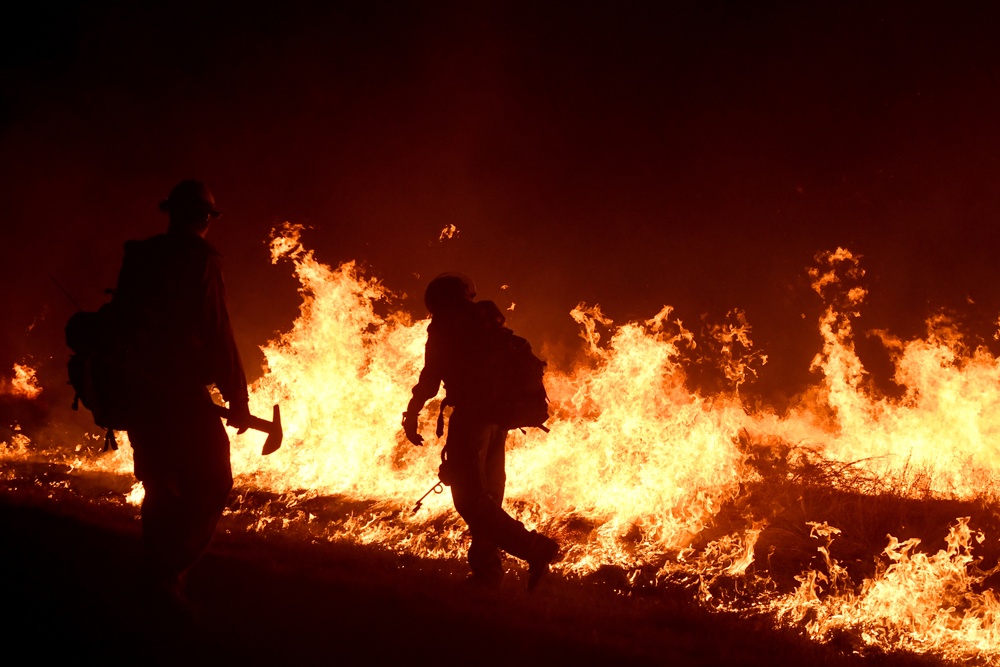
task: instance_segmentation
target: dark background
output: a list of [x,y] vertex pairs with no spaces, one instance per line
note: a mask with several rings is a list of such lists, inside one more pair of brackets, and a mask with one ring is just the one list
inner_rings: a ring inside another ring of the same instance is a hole
[[[922,334],[924,317],[940,308],[953,309],[989,345],[1000,303],[997,249],[1000,59],[996,3],[895,2],[607,3],[170,2],[153,4],[108,0],[84,3],[27,2],[0,21],[0,217],[3,234],[0,377],[18,361],[33,363],[61,414],[66,351],[61,328],[74,309],[49,279],[56,277],[85,308],[95,308],[116,277],[124,240],[159,233],[167,222],[155,207],[180,178],[199,177],[210,185],[224,214],[208,236],[225,254],[231,311],[250,374],[258,374],[259,346],[292,322],[299,302],[288,265],[269,265],[268,230],[285,219],[310,226],[304,240],[326,264],[355,259],[401,296],[400,306],[423,317],[420,295],[427,280],[445,269],[471,273],[483,297],[517,304],[509,323],[555,357],[574,344],[576,329],[567,312],[579,302],[598,303],[617,322],[648,318],[669,303],[690,329],[721,320],[733,306],[746,311],[756,341],[770,357],[757,389],[780,400],[811,383],[807,364],[821,346],[815,323],[823,308],[804,274],[817,251],[844,246],[862,255],[871,295],[857,328],[885,328],[905,337]],[[441,242],[438,233],[449,223],[461,230],[459,238]],[[887,374],[886,367],[872,350],[870,369]]]

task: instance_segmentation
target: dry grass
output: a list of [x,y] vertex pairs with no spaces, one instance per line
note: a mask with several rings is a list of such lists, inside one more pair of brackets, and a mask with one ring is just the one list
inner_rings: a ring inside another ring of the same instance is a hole
[[[856,665],[931,665],[935,660],[907,654],[855,656],[856,646],[847,637],[817,645],[793,629],[776,629],[767,618],[713,613],[696,602],[693,589],[668,582],[630,586],[623,572],[608,568],[580,581],[554,576],[535,595],[526,594],[520,573],[515,571],[498,591],[471,590],[464,582],[465,565],[456,558],[429,560],[347,542],[318,541],[310,528],[292,523],[282,530],[247,532],[247,518],[265,506],[272,517],[295,511],[273,494],[242,491],[208,554],[192,574],[189,591],[203,611],[196,622],[184,627],[148,625],[135,589],[140,548],[137,510],[119,501],[132,482],[125,477],[75,473],[56,465],[5,466],[0,485],[0,527],[5,537],[0,566],[15,576],[7,600],[24,614],[7,627],[14,635],[40,625],[61,638],[66,658],[95,657],[108,664],[141,662],[147,664],[238,662],[245,664],[431,662],[493,664]],[[750,487],[725,513],[735,517],[747,508],[769,512],[770,526],[760,537],[757,563],[780,582],[815,558],[815,542],[796,524],[816,517],[821,508],[827,517],[866,518],[865,537],[843,539],[839,557],[877,553],[884,545],[884,529],[906,515],[933,514],[913,530],[946,525],[952,506],[929,511],[887,496],[876,505],[854,493],[812,487],[793,478],[783,485]],[[363,503],[346,499],[316,499],[309,510],[321,521],[335,521],[342,512],[364,511]]]

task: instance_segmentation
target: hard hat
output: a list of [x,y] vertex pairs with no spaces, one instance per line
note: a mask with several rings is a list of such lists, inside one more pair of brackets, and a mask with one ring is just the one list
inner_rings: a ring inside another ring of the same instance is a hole
[[470,302],[476,297],[476,288],[472,280],[464,274],[449,272],[440,275],[433,279],[427,286],[424,297],[425,304],[428,310],[433,316],[463,302]]
[[212,194],[202,181],[192,179],[180,182],[171,190],[167,198],[158,204],[161,210],[168,213],[189,214],[206,214],[214,218],[222,214],[215,207],[215,200]]

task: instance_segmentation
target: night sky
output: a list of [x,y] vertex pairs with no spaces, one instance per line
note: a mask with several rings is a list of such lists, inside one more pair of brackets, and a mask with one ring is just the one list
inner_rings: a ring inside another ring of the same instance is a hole
[[[903,337],[922,334],[924,317],[940,308],[954,309],[988,344],[1000,306],[997,223],[1000,219],[1000,14],[995,3],[896,2],[432,3],[145,3],[105,1],[74,4],[35,2],[5,17],[0,27],[0,208],[4,238],[0,375],[24,359],[36,365],[52,396],[65,392],[63,325],[74,309],[49,279],[54,275],[86,309],[98,306],[117,275],[124,240],[161,232],[167,220],[155,207],[177,181],[195,176],[209,183],[224,214],[208,237],[224,253],[231,313],[251,376],[261,358],[255,348],[291,324],[299,303],[289,265],[269,265],[268,230],[285,220],[308,225],[304,240],[326,264],[354,259],[403,297],[399,305],[422,317],[421,291],[429,278],[448,269],[472,274],[483,297],[517,305],[508,322],[536,344],[572,345],[577,330],[567,314],[579,302],[598,303],[617,322],[651,317],[666,303],[693,330],[742,307],[770,360],[758,385],[763,393],[791,394],[809,383],[808,363],[821,346],[815,324],[823,307],[804,274],[817,251],[843,246],[863,255],[871,296],[857,328],[886,328]],[[451,223],[460,237],[441,243],[439,233]]]

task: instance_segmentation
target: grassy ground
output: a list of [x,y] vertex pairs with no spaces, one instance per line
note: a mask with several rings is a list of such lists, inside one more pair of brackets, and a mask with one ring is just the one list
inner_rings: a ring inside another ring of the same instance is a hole
[[767,620],[707,612],[694,602],[691,590],[666,587],[623,595],[598,577],[585,582],[551,576],[535,594],[526,594],[520,575],[509,576],[499,591],[481,591],[464,584],[465,565],[457,561],[425,561],[355,544],[314,543],[277,532],[267,535],[226,530],[225,521],[207,555],[191,573],[188,591],[198,613],[193,619],[165,618],[149,610],[138,586],[140,549],[136,509],[106,500],[107,484],[77,480],[73,488],[61,487],[51,467],[8,474],[0,484],[0,566],[4,574],[4,601],[8,619],[0,627],[9,645],[19,643],[42,661],[91,659],[106,664],[456,664],[586,665],[597,664],[706,665],[933,665],[932,659],[900,654],[857,657],[845,646],[816,644],[793,630],[774,630]]

